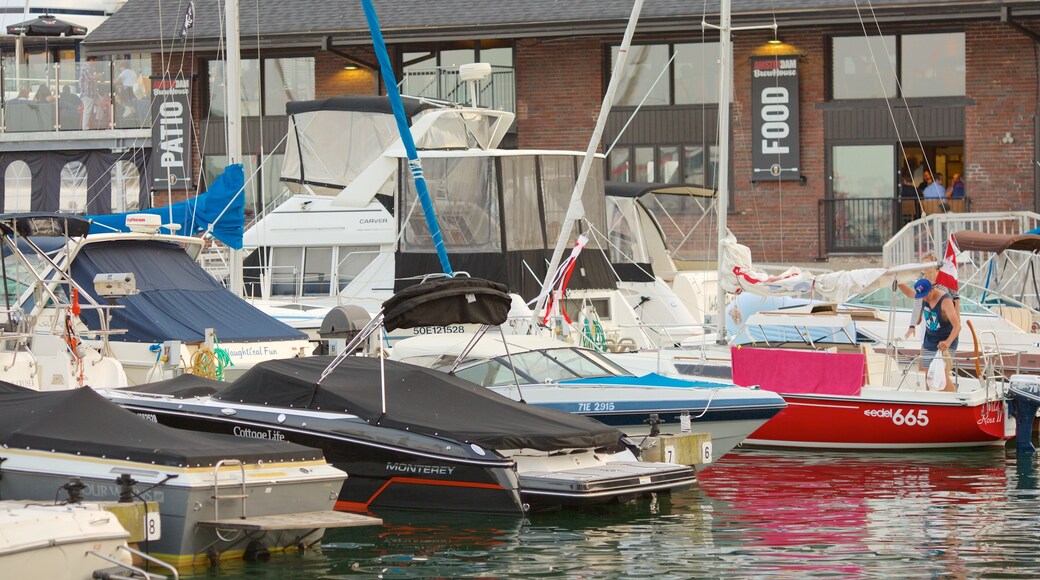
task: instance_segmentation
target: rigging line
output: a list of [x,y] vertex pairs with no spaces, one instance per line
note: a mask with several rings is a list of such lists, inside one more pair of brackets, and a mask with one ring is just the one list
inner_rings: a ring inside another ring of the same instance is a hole
[[[898,94],[906,110],[916,141],[922,152],[923,161],[928,172],[934,176],[934,172],[929,161],[912,113],[902,89],[901,81],[898,74],[894,75]],[[907,155],[890,100],[886,97],[885,102],[896,136],[897,142],[908,172],[912,175],[913,168],[909,167],[909,159]],[[858,0],[855,2],[857,14],[874,67],[880,85],[884,88],[884,83],[878,63],[868,36]],[[866,0],[879,37],[883,35],[879,22],[870,0]],[[915,199],[922,216],[927,215],[924,209],[922,192],[915,188]],[[936,241],[930,228],[924,228],[930,248],[936,246]],[[888,62],[895,64],[894,56],[888,53],[888,49],[882,42]],[[939,204],[940,208],[945,209],[943,205]]]
[[621,138],[655,88],[669,68],[676,57],[674,51],[670,59],[666,62],[661,71],[653,83],[647,90],[644,96],[618,133],[614,140],[604,153],[605,156],[609,156],[610,153]]
[[[260,98],[259,149],[259,155],[257,161],[257,171],[260,171],[264,163],[264,124],[263,119],[265,103],[263,85],[260,86]],[[262,80],[264,71],[261,49],[260,34],[261,29],[259,16],[260,12],[259,0],[255,0],[256,22],[256,43],[258,72]],[[265,184],[261,174],[260,173],[259,187],[254,186],[253,212],[256,216],[263,204],[264,195],[263,188]],[[283,83],[287,85],[284,78],[284,71],[280,71],[283,76]],[[279,69],[282,67],[279,62]]]

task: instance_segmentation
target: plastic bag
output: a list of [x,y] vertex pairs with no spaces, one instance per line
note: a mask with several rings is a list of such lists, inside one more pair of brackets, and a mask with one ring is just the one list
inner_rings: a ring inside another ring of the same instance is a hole
[[926,377],[926,385],[931,390],[943,390],[946,386],[946,366],[945,361],[941,353],[936,353],[936,355],[932,360],[927,370]]

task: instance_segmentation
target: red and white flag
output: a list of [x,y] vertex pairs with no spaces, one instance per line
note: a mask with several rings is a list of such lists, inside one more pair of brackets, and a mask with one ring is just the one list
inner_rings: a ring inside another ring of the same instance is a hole
[[944,258],[936,277],[935,283],[944,286],[954,292],[958,291],[958,280],[956,256],[958,249],[952,234],[948,241]]

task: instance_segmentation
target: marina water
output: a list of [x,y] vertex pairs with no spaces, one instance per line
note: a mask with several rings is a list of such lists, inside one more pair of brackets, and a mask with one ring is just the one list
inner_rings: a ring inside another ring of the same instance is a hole
[[363,576],[390,578],[469,577],[663,578],[774,577],[885,578],[1040,577],[1038,467],[1034,461],[1018,462],[1013,446],[985,450],[918,453],[844,453],[737,450],[700,475],[698,486],[682,492],[590,510],[535,514],[525,519],[410,512],[383,514],[384,526],[330,531],[318,553],[275,556],[267,563],[224,562],[219,569],[198,568],[187,573],[188,578],[327,579]]

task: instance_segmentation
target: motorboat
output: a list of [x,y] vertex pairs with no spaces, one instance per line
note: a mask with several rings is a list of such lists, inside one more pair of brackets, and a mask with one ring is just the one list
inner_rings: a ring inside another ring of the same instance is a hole
[[55,580],[90,580],[96,571],[113,567],[113,561],[123,566],[123,571],[129,571],[132,564],[131,554],[126,550],[129,534],[120,523],[116,516],[95,506],[75,505],[44,505],[24,502],[2,501],[0,505],[0,568],[7,578],[45,578]]
[[181,387],[170,389],[161,383],[143,388],[152,392],[103,391],[104,395],[128,409],[174,427],[211,432],[235,433],[245,430],[321,448],[333,463],[351,474],[340,495],[337,509],[360,511],[394,508],[523,514],[532,511],[607,502],[688,486],[696,481],[694,470],[688,466],[639,461],[639,448],[619,430],[589,418],[517,402],[476,384],[435,370],[378,357],[353,356],[358,346],[378,331],[414,326],[419,320],[438,326],[450,323],[481,324],[505,319],[512,299],[502,286],[478,278],[441,279],[407,288],[387,301],[378,315],[335,355],[262,362],[224,388],[211,382],[195,383],[193,377],[180,377]]
[[[237,380],[218,390],[213,382],[187,375],[175,380],[196,394],[183,396],[119,390],[101,391],[104,396],[132,411],[176,428],[291,441],[321,448],[333,464],[351,473],[336,502],[337,510],[374,511],[389,508],[523,514],[528,511],[611,501],[690,485],[695,481],[693,470],[685,466],[638,462],[633,445],[618,430],[589,419],[515,402],[469,382],[422,367],[370,357],[346,357],[326,373],[335,358],[322,356],[261,362]],[[165,382],[141,387],[148,390],[165,389]]]
[[[6,224],[5,269],[16,285],[10,301],[32,333],[57,335],[55,329],[69,328],[79,336],[67,337],[119,361],[131,385],[171,377],[185,371],[235,377],[259,360],[309,355],[313,347],[305,334],[271,318],[227,290],[194,260],[207,241],[197,237],[160,233],[158,216],[139,216],[131,232],[89,235],[90,221],[66,214],[20,214],[0,216],[0,223]],[[74,324],[67,314],[87,301],[98,307],[82,309]],[[96,383],[115,387],[111,380]],[[36,299],[45,293],[49,300]]]
[[[58,498],[71,502],[152,500],[158,504],[158,522],[147,522],[151,531],[142,547],[148,554],[176,566],[198,564],[307,546],[322,538],[325,525],[313,525],[305,514],[327,513],[333,507],[347,474],[329,464],[318,449],[287,443],[261,429],[238,428],[234,437],[187,432],[156,424],[154,416],[141,418],[118,407],[88,387],[51,392],[38,392],[0,382],[0,494],[1,498],[53,503]],[[302,525],[291,523],[260,533],[246,532],[239,526],[266,517],[290,516],[299,517]]]
[[773,392],[710,379],[686,380],[651,373],[641,376],[631,374],[596,350],[580,347],[555,339],[532,335],[499,335],[489,332],[480,337],[460,334],[419,336],[398,341],[391,352],[391,358],[444,371],[490,389],[507,397],[539,406],[583,415],[620,429],[630,436],[647,435],[653,429],[672,434],[690,431],[710,433],[713,454],[706,465],[726,454],[787,406],[782,397]]

